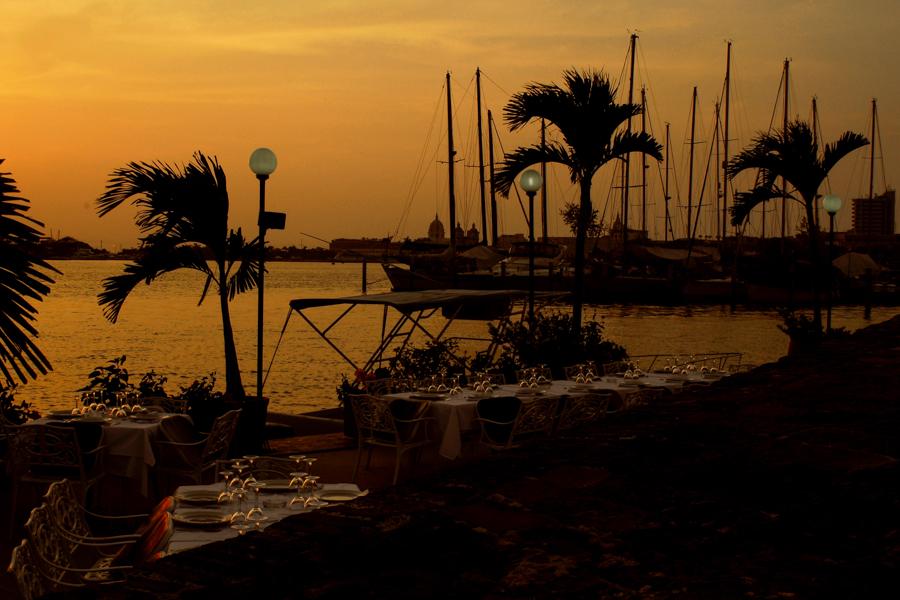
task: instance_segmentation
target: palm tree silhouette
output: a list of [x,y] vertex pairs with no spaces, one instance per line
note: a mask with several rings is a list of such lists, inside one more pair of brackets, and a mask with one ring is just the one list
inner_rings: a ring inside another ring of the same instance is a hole
[[615,100],[616,88],[602,70],[581,72],[570,68],[563,75],[564,85],[534,83],[527,85],[524,91],[514,94],[504,109],[504,117],[513,132],[534,120],[543,119],[555,126],[563,137],[564,143],[549,140],[543,148],[540,144],[518,148],[506,154],[503,162],[495,177],[497,187],[502,195],[507,196],[516,176],[527,167],[542,162],[560,163],[569,169],[572,182],[580,185],[579,215],[576,230],[573,312],[573,326],[581,328],[584,292],[585,240],[592,213],[591,189],[592,179],[598,169],[613,159],[620,159],[630,152],[643,152],[661,161],[661,146],[650,134],[619,131],[628,118],[641,114],[641,106],[634,104],[617,104]]
[[[735,201],[731,208],[733,226],[740,226],[748,219],[752,210],[765,201],[782,197],[800,202],[805,209],[807,226],[810,259],[816,272],[812,280],[814,322],[818,331],[822,331],[821,306],[819,294],[819,280],[822,270],[819,247],[819,230],[814,215],[816,202],[820,196],[819,189],[833,167],[851,152],[869,144],[868,140],[861,134],[849,131],[843,132],[833,144],[826,144],[820,155],[818,144],[808,123],[799,119],[789,122],[785,131],[759,132],[750,145],[727,163],[727,174],[732,179],[739,173],[748,169],[758,169],[760,173],[759,182],[752,190],[735,195]],[[778,188],[778,178],[783,178],[793,190]]]
[[[50,362],[39,349],[34,340],[38,333],[33,324],[37,311],[32,302],[42,300],[50,291],[49,285],[54,282],[47,272],[60,272],[46,262],[31,255],[32,248],[40,240],[43,224],[25,214],[30,208],[28,200],[17,195],[19,191],[9,173],[0,173],[0,288],[3,292],[0,296],[0,373],[3,379],[0,383],[0,389],[12,387],[19,383],[24,383],[52,369]],[[1,166],[5,159],[0,159]]]
[[97,201],[97,213],[102,217],[129,199],[138,210],[135,220],[142,234],[139,257],[124,267],[124,273],[105,279],[98,298],[107,319],[115,323],[127,297],[140,282],[148,284],[163,274],[183,268],[197,270],[207,276],[198,304],[203,302],[212,284],[216,285],[222,318],[225,356],[226,396],[243,401],[244,393],[229,312],[229,301],[238,294],[253,289],[258,279],[258,238],[246,242],[241,232],[228,229],[229,202],[225,174],[215,157],[209,158],[199,151],[185,167],[175,167],[162,163],[132,162],[112,173],[105,192]]

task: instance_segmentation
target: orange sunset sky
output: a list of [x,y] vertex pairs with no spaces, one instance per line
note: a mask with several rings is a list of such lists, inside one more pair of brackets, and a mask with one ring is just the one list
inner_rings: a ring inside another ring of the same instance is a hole
[[[869,136],[871,99],[877,97],[881,135],[875,193],[894,185],[900,146],[900,46],[895,35],[900,13],[896,0],[665,1],[485,0],[476,2],[380,1],[168,1],[1,0],[0,39],[0,154],[46,228],[112,249],[135,243],[137,232],[126,209],[99,220],[93,206],[112,170],[134,160],[186,161],[196,149],[218,156],[229,178],[232,226],[256,228],[256,182],[246,163],[254,147],[270,146],[280,162],[268,185],[268,209],[287,212],[287,229],[268,236],[275,245],[319,245],[312,237],[421,236],[437,211],[447,221],[443,88],[445,72],[452,71],[460,163],[458,186],[461,219],[467,227],[479,217],[473,178],[478,157],[472,148],[475,67],[485,72],[484,98],[500,125],[500,140],[506,149],[535,141],[536,127],[511,136],[502,121],[502,107],[525,83],[558,81],[565,68],[602,68],[618,79],[623,70],[630,31],[638,31],[639,84],[647,85],[652,130],[662,141],[665,122],[671,122],[673,159],[682,192],[686,189],[686,142],[692,86],[699,86],[697,169],[707,161],[716,99],[722,91],[727,40],[733,40],[732,150],[746,146],[755,131],[767,128],[776,102],[784,58],[791,58],[791,114],[809,119],[811,97],[816,94],[825,141],[850,128]],[[867,190],[869,148],[855,152],[833,173],[831,191],[849,199]],[[574,195],[563,173],[550,173],[551,214]],[[525,231],[518,205],[502,199],[501,221],[503,232]],[[595,185],[595,203],[610,217],[616,203],[607,204],[608,182]],[[651,236],[661,237],[662,203],[653,200]],[[659,173],[654,166],[650,196],[660,196]],[[849,209],[838,215],[838,228],[850,227]],[[554,217],[550,234],[565,234],[564,226]],[[600,177],[608,180],[612,165]]]

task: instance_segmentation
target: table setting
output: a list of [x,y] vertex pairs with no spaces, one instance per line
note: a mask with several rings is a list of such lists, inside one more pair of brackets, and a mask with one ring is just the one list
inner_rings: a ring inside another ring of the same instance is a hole
[[243,535],[253,531],[259,531],[290,515],[308,513],[332,505],[352,501],[368,494],[368,490],[361,490],[355,483],[321,483],[319,476],[311,473],[316,458],[292,454],[296,470],[291,472],[291,478],[256,479],[250,470],[250,457],[234,460],[226,469],[219,472],[222,481],[213,484],[182,486],[176,489],[173,516],[175,530],[168,546],[168,553],[180,552],[200,545]]

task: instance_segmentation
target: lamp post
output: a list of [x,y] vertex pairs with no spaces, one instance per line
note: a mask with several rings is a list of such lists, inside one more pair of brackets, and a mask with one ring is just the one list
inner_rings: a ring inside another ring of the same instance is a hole
[[828,286],[827,303],[826,332],[830,333],[831,329],[832,313],[832,300],[833,286],[832,267],[834,240],[834,221],[836,213],[841,209],[842,201],[839,196],[829,194],[824,196],[823,201],[823,207],[829,215],[829,219],[830,227],[829,231],[828,272]]
[[530,169],[524,171],[520,177],[520,184],[522,188],[526,193],[529,199],[529,214],[528,218],[529,236],[529,322],[532,333],[535,325],[534,306],[535,285],[534,278],[534,246],[535,242],[534,231],[534,199],[535,195],[541,188],[543,184],[543,178],[537,171]]
[[265,184],[270,174],[274,172],[277,166],[276,155],[268,148],[262,147],[253,151],[249,160],[250,169],[256,176],[259,181],[259,264],[258,295],[257,351],[257,401],[262,403],[263,393],[263,326],[265,255],[265,233],[266,229],[265,214]]

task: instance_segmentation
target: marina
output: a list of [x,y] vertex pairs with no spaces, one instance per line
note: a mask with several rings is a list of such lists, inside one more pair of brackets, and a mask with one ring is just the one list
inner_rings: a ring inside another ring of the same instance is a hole
[[[173,273],[151,286],[139,286],[116,325],[106,322],[96,301],[101,279],[121,270],[121,261],[61,261],[55,264],[62,272],[52,294],[42,304],[40,316],[41,341],[55,369],[45,377],[20,387],[16,395],[43,410],[73,408],[91,369],[123,354],[127,356],[126,366],[135,378],[151,370],[168,377],[167,387],[172,393],[214,370],[221,377],[224,366],[219,341],[219,322],[215,304],[196,305],[202,280],[189,273]],[[586,315],[605,324],[605,336],[625,346],[631,354],[671,353],[680,355],[711,351],[740,351],[747,363],[759,364],[775,361],[786,353],[789,339],[775,327],[782,321],[774,309],[732,312],[729,306],[684,306],[612,305],[590,307]],[[297,318],[285,334],[265,385],[272,411],[297,412],[336,407],[341,372],[351,376],[349,366]],[[292,299],[301,296],[353,295],[360,293],[360,264],[272,263],[266,321],[265,365],[269,365]],[[348,352],[359,360],[368,356],[381,329],[381,312],[376,310],[356,316],[336,335]],[[255,305],[252,297],[238,297],[232,307],[242,371],[247,381],[253,380]],[[862,306],[838,307],[835,313],[834,324],[854,330],[867,324]],[[459,321],[460,331],[484,334],[483,321]],[[892,307],[874,308],[871,322],[878,322],[896,314]],[[390,290],[385,279],[369,284],[371,293]],[[335,317],[341,309],[323,309]]]

